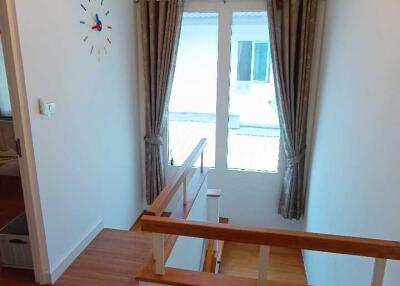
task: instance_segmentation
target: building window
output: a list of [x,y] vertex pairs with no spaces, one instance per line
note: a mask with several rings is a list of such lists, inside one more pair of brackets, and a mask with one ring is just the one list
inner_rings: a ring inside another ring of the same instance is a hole
[[238,41],[238,53],[237,76],[237,81],[250,81],[252,80],[256,82],[269,82],[270,80],[271,59],[270,50],[270,44],[266,42],[248,41]]
[[265,82],[269,82],[270,59],[270,47],[269,43],[260,42],[255,42],[254,58],[253,81]]
[[[271,54],[268,30],[268,20],[266,11],[242,12],[233,10],[229,18],[222,17],[216,12],[184,12],[176,67],[169,108],[169,135],[170,161],[180,166],[201,138],[208,138],[208,144],[205,155],[205,165],[209,167],[253,171],[277,172],[280,146],[280,132],[271,65]],[[231,51],[227,56],[226,51]]]
[[252,64],[253,42],[249,41],[239,41],[238,46],[238,54],[237,75],[237,80],[240,81],[251,81],[252,65]]

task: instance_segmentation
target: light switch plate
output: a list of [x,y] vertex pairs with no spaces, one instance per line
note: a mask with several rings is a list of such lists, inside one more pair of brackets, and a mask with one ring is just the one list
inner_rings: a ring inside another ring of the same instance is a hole
[[44,115],[48,117],[49,117],[53,114],[54,114],[56,110],[56,106],[54,102],[46,102],[42,99],[39,99],[39,104],[40,114]]

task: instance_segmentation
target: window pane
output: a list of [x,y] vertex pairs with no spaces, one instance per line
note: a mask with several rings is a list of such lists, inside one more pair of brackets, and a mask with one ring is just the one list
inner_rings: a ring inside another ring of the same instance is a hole
[[254,64],[254,72],[253,79],[256,81],[266,81],[267,71],[267,65],[269,49],[269,45],[266,43],[255,43]]
[[252,42],[250,41],[239,41],[238,46],[238,61],[237,68],[238,78],[237,76],[238,81],[250,81],[251,79],[252,51]]
[[173,157],[174,165],[181,165],[192,150],[201,138],[208,138],[204,161],[205,166],[211,167],[215,167],[215,142],[216,110],[217,82],[218,36],[218,13],[204,13],[190,12],[184,13],[176,67],[169,108],[169,135],[170,161]]
[[1,35],[0,38],[0,117],[11,117],[11,109],[10,98],[7,80],[6,71],[4,60],[2,44],[1,39]]
[[231,73],[231,81],[229,115],[228,156],[228,168],[267,171],[276,172],[278,169],[278,165],[280,138],[280,131],[273,80],[266,82],[268,64],[265,63],[269,53],[269,48],[268,21],[266,12],[238,12],[233,14],[233,20],[231,44],[231,66],[235,67],[240,60],[238,55],[239,45],[240,41],[250,41],[255,43],[255,60],[253,74],[256,81],[249,82],[245,94],[237,82],[238,77],[234,74],[235,68]]

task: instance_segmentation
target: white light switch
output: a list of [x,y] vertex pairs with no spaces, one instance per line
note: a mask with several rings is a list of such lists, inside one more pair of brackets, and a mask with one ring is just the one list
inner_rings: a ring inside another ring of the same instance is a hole
[[56,109],[56,106],[54,102],[46,102],[42,100],[44,99],[39,99],[39,104],[40,114],[50,117],[51,115],[55,113]]

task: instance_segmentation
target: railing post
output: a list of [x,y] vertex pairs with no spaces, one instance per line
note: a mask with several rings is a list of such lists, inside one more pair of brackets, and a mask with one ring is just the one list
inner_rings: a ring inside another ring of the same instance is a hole
[[185,177],[182,184],[183,186],[183,204],[186,205],[187,203],[187,177]]
[[[220,203],[221,191],[217,189],[208,189],[207,194],[207,221],[211,223],[219,223],[220,213]],[[213,252],[218,253],[219,249],[218,248],[218,240],[212,240],[214,241],[213,246]]]
[[162,275],[166,274],[165,273],[164,254],[164,236],[163,234],[153,233],[153,257],[155,261],[154,268],[154,270],[155,274]]
[[374,264],[374,268],[373,275],[372,279],[371,286],[382,286],[383,284],[385,271],[386,263],[386,259],[376,258]]
[[221,190],[215,189],[208,189],[207,194],[207,221],[213,223],[219,223],[220,211],[220,204]]
[[203,175],[204,169],[204,152],[205,151],[201,152],[201,162],[200,167],[200,171]]
[[260,245],[259,267],[258,279],[257,286],[266,286],[268,283],[267,275],[269,260],[269,256],[270,248],[271,247],[262,245],[261,247]]

